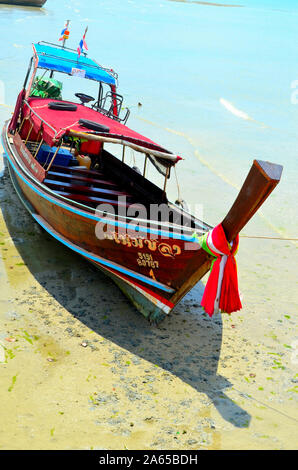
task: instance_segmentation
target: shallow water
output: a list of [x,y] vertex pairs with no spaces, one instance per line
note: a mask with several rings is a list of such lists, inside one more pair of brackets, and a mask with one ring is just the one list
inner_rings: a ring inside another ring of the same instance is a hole
[[[290,241],[241,239],[238,260],[240,288],[244,296],[244,310],[230,317],[207,319],[199,307],[203,287],[201,283],[185,298],[159,330],[148,326],[107,279],[91,270],[77,257],[39,231],[16,198],[6,172],[0,187],[1,215],[0,304],[1,344],[6,347],[6,362],[0,366],[2,388],[0,394],[1,411],[0,448],[185,448],[295,448],[297,377],[296,351],[297,285],[296,281],[297,245]],[[119,74],[119,88],[131,110],[130,126],[186,158],[177,167],[182,197],[192,206],[202,203],[205,221],[214,225],[223,218],[236,196],[254,157],[284,164],[283,179],[260,212],[244,229],[245,234],[297,237],[296,197],[297,163],[297,105],[291,104],[291,83],[297,79],[296,55],[298,6],[295,1],[252,0],[208,2],[165,0],[114,1],[102,0],[100,11],[97,2],[67,1],[48,0],[44,9],[0,7],[0,30],[2,34],[2,51],[0,57],[0,120],[8,118],[23,80],[31,52],[31,42],[42,40],[56,43],[66,18],[71,20],[70,47],[76,47],[85,26],[89,26],[87,40],[90,54],[103,64],[112,66]],[[174,177],[168,189],[173,201],[177,194]],[[86,349],[80,345],[84,337],[91,340]],[[89,93],[85,86],[78,91]],[[223,7],[218,4],[241,6]]]

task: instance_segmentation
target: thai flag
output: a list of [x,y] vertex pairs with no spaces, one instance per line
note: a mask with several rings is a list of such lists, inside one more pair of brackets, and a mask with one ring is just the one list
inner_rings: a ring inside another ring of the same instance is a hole
[[79,47],[77,49],[79,57],[80,57],[81,53],[88,50],[88,47],[86,42],[85,39],[87,31],[87,28],[85,32],[85,33],[81,41],[80,40]]

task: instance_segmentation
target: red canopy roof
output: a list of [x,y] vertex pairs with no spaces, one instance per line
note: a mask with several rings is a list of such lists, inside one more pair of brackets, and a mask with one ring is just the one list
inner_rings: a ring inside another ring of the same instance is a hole
[[168,151],[153,142],[153,141],[134,131],[119,122],[83,105],[75,103],[77,107],[76,111],[53,110],[48,107],[48,104],[58,100],[37,98],[29,98],[28,102],[29,106],[25,103],[24,106],[24,116],[30,115],[30,120],[33,125],[34,131],[38,132],[43,120],[43,138],[46,143],[51,146],[56,145],[58,140],[71,129],[78,132],[92,132],[79,124],[79,119],[86,119],[107,126],[110,130],[109,134],[120,136],[124,138],[127,137],[129,141],[141,142],[148,148],[152,147],[163,152],[169,153]]

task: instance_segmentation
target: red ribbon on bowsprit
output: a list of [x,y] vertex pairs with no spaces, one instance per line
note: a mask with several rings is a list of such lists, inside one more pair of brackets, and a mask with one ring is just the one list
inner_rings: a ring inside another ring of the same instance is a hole
[[235,256],[239,243],[239,234],[230,245],[226,238],[225,234],[221,223],[212,230],[198,239],[203,249],[216,258],[212,263],[211,270],[208,281],[206,285],[201,304],[210,317],[219,310],[226,313],[231,313],[240,310],[242,307],[238,288],[237,267]]

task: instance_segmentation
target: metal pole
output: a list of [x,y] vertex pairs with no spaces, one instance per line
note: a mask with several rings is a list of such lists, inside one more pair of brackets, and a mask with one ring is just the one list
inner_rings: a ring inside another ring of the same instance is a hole
[[125,145],[123,145],[122,160],[122,162],[124,162],[125,154]]
[[166,188],[169,172],[169,168],[171,167],[167,167],[165,179],[163,191],[164,191],[164,193],[166,192]]
[[29,138],[31,134],[33,128],[33,124],[32,124],[26,139],[25,141],[25,145],[26,145]]
[[26,89],[27,82],[31,71],[33,61],[33,57],[31,57],[29,64],[29,65],[25,79],[24,83],[23,88]]
[[144,177],[145,177],[146,169],[147,165],[148,155],[146,155],[144,163],[143,176]]
[[19,127],[18,132],[19,134],[21,132],[23,125],[26,119],[29,119],[26,117],[24,117]]
[[34,155],[34,157],[35,159],[40,149],[43,142],[43,137],[40,142]]
[[51,161],[50,162],[46,171],[48,172],[49,171],[56,156],[59,150],[60,150],[61,144],[57,147],[57,148],[53,156]]
[[[66,47],[65,46],[66,38],[63,39],[62,48]],[[67,20],[66,27],[67,30],[70,22],[70,21],[71,20]]]

